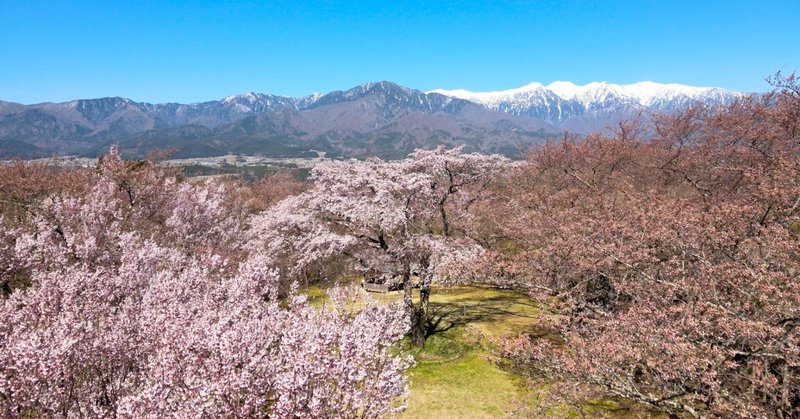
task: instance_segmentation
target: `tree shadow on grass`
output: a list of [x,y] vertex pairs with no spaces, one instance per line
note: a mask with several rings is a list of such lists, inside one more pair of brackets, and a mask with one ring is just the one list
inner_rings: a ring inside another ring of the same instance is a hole
[[452,289],[444,288],[438,291],[438,297],[447,299],[447,303],[464,303],[470,305],[476,302],[479,304],[483,303],[497,306],[497,307],[514,305],[519,306],[523,306],[534,310],[538,310],[539,306],[536,301],[517,291],[498,289],[488,289],[490,295],[486,295],[488,290],[484,288],[456,288]]
[[511,317],[534,319],[538,316],[533,313],[529,313],[518,310],[513,310],[509,307],[523,305],[533,309],[537,307],[529,301],[525,301],[523,297],[514,294],[484,297],[476,301],[474,297],[469,299],[465,298],[446,302],[431,302],[429,306],[428,318],[426,326],[426,337],[449,331],[453,328],[479,322],[489,323],[506,321]]

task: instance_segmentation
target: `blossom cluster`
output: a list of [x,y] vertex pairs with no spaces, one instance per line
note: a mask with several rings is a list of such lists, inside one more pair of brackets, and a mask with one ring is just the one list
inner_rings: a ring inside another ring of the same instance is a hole
[[800,181],[800,95],[792,89],[765,97],[748,97],[724,109],[693,108],[679,114],[659,116],[650,128],[639,123],[623,124],[613,138],[593,136],[582,141],[567,140],[542,147],[509,178],[502,195],[512,198],[483,209],[486,223],[493,222],[513,246],[496,246],[486,270],[526,288],[553,312],[550,333],[559,339],[520,338],[508,340],[507,351],[521,362],[557,376],[591,384],[671,413],[694,416],[717,415],[727,417],[793,417],[800,414]]
[[393,352],[393,345],[408,329],[408,317],[397,306],[372,303],[346,304],[341,296],[324,308],[312,305],[294,289],[282,294],[275,256],[264,249],[253,250],[245,240],[252,221],[245,211],[231,207],[230,186],[214,181],[189,183],[151,164],[126,162],[113,150],[87,175],[84,191],[62,189],[29,199],[25,217],[0,220],[0,279],[7,288],[0,300],[0,413],[5,417],[57,416],[74,417],[350,417],[376,417],[401,408],[408,390],[405,373],[410,361]]

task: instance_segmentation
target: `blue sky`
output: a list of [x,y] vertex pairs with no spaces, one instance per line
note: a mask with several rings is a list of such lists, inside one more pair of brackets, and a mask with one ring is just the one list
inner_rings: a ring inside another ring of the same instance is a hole
[[626,83],[647,80],[753,91],[767,90],[764,77],[778,70],[800,70],[800,26],[797,22],[798,0],[786,1],[543,1],[342,1],[226,2],[181,1],[163,2],[2,0],[0,6],[0,99],[26,103],[109,96],[121,96],[149,102],[189,102],[209,100],[247,91],[294,95],[345,89],[369,81],[389,80],[422,90],[441,89],[500,90],[538,81],[545,84],[559,79],[582,84],[592,81]]

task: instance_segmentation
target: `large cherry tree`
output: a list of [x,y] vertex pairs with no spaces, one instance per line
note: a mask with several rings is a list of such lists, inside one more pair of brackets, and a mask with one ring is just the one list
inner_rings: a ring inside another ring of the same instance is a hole
[[[480,198],[481,192],[494,175],[510,165],[502,156],[471,153],[440,147],[434,150],[417,150],[404,160],[396,161],[371,160],[347,162],[332,162],[316,166],[312,171],[313,186],[307,191],[284,201],[263,215],[260,223],[256,223],[253,233],[269,251],[282,254],[297,268],[336,255],[346,255],[353,263],[353,267],[366,275],[399,282],[404,292],[405,307],[412,319],[412,340],[417,345],[424,345],[431,283],[436,280],[460,280],[460,269],[482,252],[482,247],[463,232],[469,207]],[[420,297],[417,306],[412,301],[412,273],[419,275]]]

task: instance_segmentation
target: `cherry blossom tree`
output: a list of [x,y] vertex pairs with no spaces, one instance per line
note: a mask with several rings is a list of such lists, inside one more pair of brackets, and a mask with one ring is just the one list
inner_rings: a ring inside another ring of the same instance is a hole
[[746,98],[723,109],[693,108],[685,112],[657,117],[650,140],[638,141],[620,132],[614,139],[592,136],[581,142],[567,140],[542,147],[508,179],[502,194],[509,198],[484,211],[486,221],[497,220],[498,235],[515,243],[513,251],[497,246],[487,269],[529,289],[552,314],[548,319],[551,340],[525,336],[505,342],[508,353],[537,372],[598,387],[672,413],[694,416],[753,417],[794,417],[800,414],[800,276],[800,243],[796,227],[800,217],[800,147],[797,91],[787,88],[773,95]]
[[[478,199],[481,190],[493,176],[508,166],[508,160],[497,155],[466,154],[459,149],[448,150],[441,147],[434,150],[418,150],[402,161],[369,160],[361,162],[333,162],[316,166],[312,173],[313,185],[308,191],[279,203],[253,226],[254,243],[259,243],[271,253],[280,254],[297,269],[316,261],[342,253],[352,260],[356,269],[368,276],[379,277],[384,281],[397,280],[404,291],[405,306],[412,319],[412,340],[417,345],[423,345],[426,337],[427,310],[431,285],[434,280],[459,280],[458,269],[482,251],[476,241],[459,231],[458,224],[465,222],[466,210]],[[412,275],[415,271],[420,279],[420,301],[416,307],[412,300]]]
[[243,182],[239,182],[236,186],[238,191],[242,194],[245,201],[244,206],[250,211],[254,213],[263,211],[274,205],[278,202],[287,197],[298,194],[305,190],[308,184],[298,179],[298,172],[285,170],[286,171],[280,171],[249,183]]
[[185,182],[149,163],[125,162],[112,150],[86,178],[88,185],[81,194],[64,187],[38,202],[21,221],[0,219],[0,276],[10,272],[23,273],[27,279],[0,298],[0,413],[5,417],[57,416],[74,417],[164,417],[332,417],[376,417],[401,408],[408,390],[404,373],[410,361],[392,352],[392,345],[405,334],[409,322],[401,307],[354,301],[353,292],[334,291],[328,307],[314,307],[295,291],[283,300],[278,294],[279,275],[272,255],[264,251],[248,252],[243,233],[250,223],[243,210],[229,208],[229,184]]

